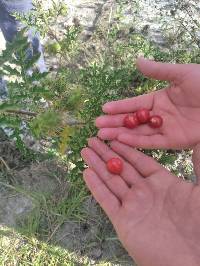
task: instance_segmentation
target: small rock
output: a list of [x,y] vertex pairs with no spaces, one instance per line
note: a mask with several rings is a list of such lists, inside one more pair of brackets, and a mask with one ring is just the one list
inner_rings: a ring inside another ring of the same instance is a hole
[[90,252],[91,257],[95,260],[99,259],[102,255],[102,249],[99,247],[95,247],[97,248],[92,249],[91,254]]

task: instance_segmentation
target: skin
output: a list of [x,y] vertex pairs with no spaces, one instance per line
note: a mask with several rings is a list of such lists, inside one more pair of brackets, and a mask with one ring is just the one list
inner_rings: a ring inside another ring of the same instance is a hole
[[[93,138],[88,141],[88,148],[82,149],[82,156],[89,168],[84,171],[84,179],[89,189],[97,201],[101,206],[113,224],[121,242],[138,265],[143,266],[195,266],[200,265],[200,185],[185,182],[170,173],[153,159],[133,148],[117,141],[112,141],[109,147],[97,138]],[[123,172],[119,175],[114,175],[108,172],[106,166],[106,162],[112,157],[119,157],[123,162]],[[198,164],[200,163],[199,157],[200,151],[199,146],[197,146],[193,156],[194,161]]]
[[[112,140],[116,139],[123,143],[127,144],[133,147],[153,149],[155,148],[162,149],[180,149],[193,148],[200,140],[200,65],[194,64],[173,64],[163,63],[147,60],[143,58],[139,58],[137,61],[137,65],[140,71],[146,76],[155,79],[169,82],[169,86],[158,91],[132,98],[108,103],[103,106],[103,110],[107,115],[97,118],[96,125],[100,129],[98,133],[99,138],[106,140]],[[123,120],[126,114],[134,112],[141,108],[147,108],[151,111],[151,115],[160,115],[163,119],[163,126],[158,129],[152,129],[147,125],[143,125],[131,130],[123,127]]]

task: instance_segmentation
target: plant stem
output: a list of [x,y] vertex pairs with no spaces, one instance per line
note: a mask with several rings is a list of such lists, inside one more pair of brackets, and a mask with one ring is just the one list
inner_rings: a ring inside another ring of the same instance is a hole
[[8,113],[19,114],[26,115],[36,117],[37,115],[37,113],[23,110],[17,110],[7,109],[9,110],[4,111]]

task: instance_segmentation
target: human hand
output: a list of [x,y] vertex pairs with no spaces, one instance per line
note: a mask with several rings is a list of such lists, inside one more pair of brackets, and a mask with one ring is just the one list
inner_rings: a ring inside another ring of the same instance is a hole
[[[104,210],[112,222],[121,241],[129,253],[140,266],[195,266],[200,265],[200,186],[182,180],[173,175],[159,164],[153,159],[134,149],[129,146],[115,141],[111,142],[111,149],[97,138],[93,138],[89,140],[89,148],[82,149],[82,156],[89,168],[84,171],[84,178],[88,187],[97,201]],[[121,175],[113,175],[107,171],[106,162],[112,157],[118,157],[122,159],[124,167]]]
[[[168,81],[172,84],[169,87],[155,92],[132,98],[108,103],[103,106],[103,111],[108,114],[108,115],[97,118],[96,124],[100,129],[98,135],[102,140],[109,140],[118,139],[119,141],[134,147],[143,148],[162,148],[181,149],[190,148],[196,145],[200,140],[200,65],[194,64],[187,64],[183,65],[179,64],[171,64],[159,63],[141,58],[137,62],[138,67],[144,75],[151,78]],[[147,108],[151,110],[151,114],[160,115],[163,119],[163,126],[158,129],[153,129],[146,125],[142,125],[134,129],[128,129],[123,126],[123,121],[125,114],[134,112],[141,108]]]

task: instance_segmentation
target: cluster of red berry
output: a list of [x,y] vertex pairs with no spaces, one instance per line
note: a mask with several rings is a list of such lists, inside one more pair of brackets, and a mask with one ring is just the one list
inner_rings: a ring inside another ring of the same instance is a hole
[[[150,127],[155,128],[159,128],[162,126],[163,122],[163,118],[157,115],[151,116],[149,110],[145,108],[144,108],[134,112],[136,113],[126,115],[124,119],[124,126],[127,128],[132,129],[140,125],[140,124],[144,124],[148,123]],[[113,174],[119,174],[122,172],[123,168],[123,162],[118,158],[111,158],[107,163],[107,170]]]
[[132,129],[140,125],[140,124],[144,124],[148,123],[150,127],[155,128],[159,128],[161,127],[163,123],[163,119],[160,116],[156,115],[150,116],[150,112],[148,109],[144,108],[134,112],[136,113],[126,115],[124,119],[124,126],[127,128]]

